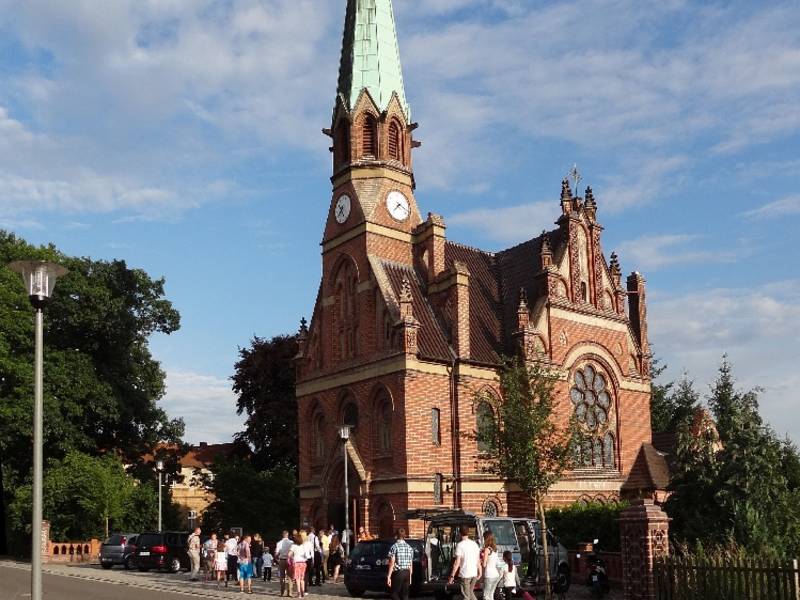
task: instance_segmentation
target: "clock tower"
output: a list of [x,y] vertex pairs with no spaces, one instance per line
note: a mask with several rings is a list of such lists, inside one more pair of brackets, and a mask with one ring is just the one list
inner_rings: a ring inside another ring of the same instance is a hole
[[337,92],[330,128],[323,131],[332,139],[333,173],[331,180],[333,192],[322,245],[324,257],[345,245],[350,247],[351,253],[373,255],[410,264],[412,260],[412,232],[422,222],[414,195],[415,185],[412,167],[412,149],[419,146],[412,134],[416,126],[411,119],[411,109],[406,99],[393,11],[391,0],[348,0]]

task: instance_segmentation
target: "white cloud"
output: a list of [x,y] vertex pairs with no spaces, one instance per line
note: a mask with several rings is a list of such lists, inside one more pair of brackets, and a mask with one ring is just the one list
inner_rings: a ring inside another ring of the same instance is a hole
[[558,216],[559,205],[555,202],[539,202],[510,207],[477,209],[455,214],[446,220],[449,225],[462,226],[477,232],[489,239],[505,243],[521,242],[537,236],[545,229],[552,229],[554,222]]
[[792,195],[774,201],[758,208],[744,213],[744,216],[765,219],[796,215],[800,215],[800,195]]
[[211,443],[222,443],[231,441],[233,435],[243,429],[243,418],[236,415],[236,400],[229,381],[212,376],[185,371],[167,369],[167,392],[161,404],[171,417],[182,417],[186,424],[185,440],[192,443],[203,441]]
[[751,288],[728,288],[702,289],[678,295],[653,292],[650,296],[649,315],[650,338],[657,356],[670,366],[668,377],[678,377],[684,369],[701,385],[697,388],[703,392],[703,385],[713,381],[723,354],[727,353],[734,366],[734,372],[743,388],[761,387],[765,390],[761,400],[762,412],[779,433],[792,435],[795,440],[800,440],[800,416],[796,409],[800,380],[797,375],[797,359],[796,342],[800,334],[800,280],[789,280]]
[[[680,264],[689,264],[723,262],[728,262],[736,259],[737,253],[727,250],[709,250],[699,249],[698,245],[702,240],[702,236],[683,234],[663,234],[661,235],[645,235],[619,244],[617,251],[621,259],[628,263],[632,264],[635,269],[651,272],[664,267]],[[740,248],[739,253],[744,252]]]

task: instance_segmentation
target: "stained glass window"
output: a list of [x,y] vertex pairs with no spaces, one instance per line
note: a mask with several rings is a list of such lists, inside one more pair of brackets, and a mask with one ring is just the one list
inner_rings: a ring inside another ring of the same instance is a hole
[[614,434],[607,430],[613,426],[612,418],[613,404],[610,387],[605,376],[592,365],[587,365],[575,373],[573,385],[570,391],[570,400],[573,405],[576,417],[584,427],[589,437],[577,451],[576,462],[580,467],[600,467],[614,470],[617,466]]

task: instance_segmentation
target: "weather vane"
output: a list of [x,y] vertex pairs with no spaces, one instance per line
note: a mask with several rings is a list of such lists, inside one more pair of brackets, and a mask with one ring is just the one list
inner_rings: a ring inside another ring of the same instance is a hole
[[573,166],[569,172],[567,176],[573,180],[573,188],[575,195],[578,195],[579,184],[583,179],[578,169],[577,164],[573,164]]

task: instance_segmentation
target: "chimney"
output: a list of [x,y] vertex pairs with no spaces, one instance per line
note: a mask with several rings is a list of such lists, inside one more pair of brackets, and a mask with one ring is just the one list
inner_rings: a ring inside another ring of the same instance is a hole
[[452,267],[452,273],[454,284],[450,291],[452,295],[453,303],[452,343],[458,358],[470,358],[470,304],[469,295],[470,275],[467,265],[456,260]]
[[445,257],[446,225],[442,217],[433,213],[428,213],[428,220],[417,227],[414,232],[414,239],[415,255],[422,263],[422,269],[426,274],[428,283],[435,281],[445,270]]
[[199,448],[201,449],[205,449],[208,447],[208,443],[203,441],[199,443]]

